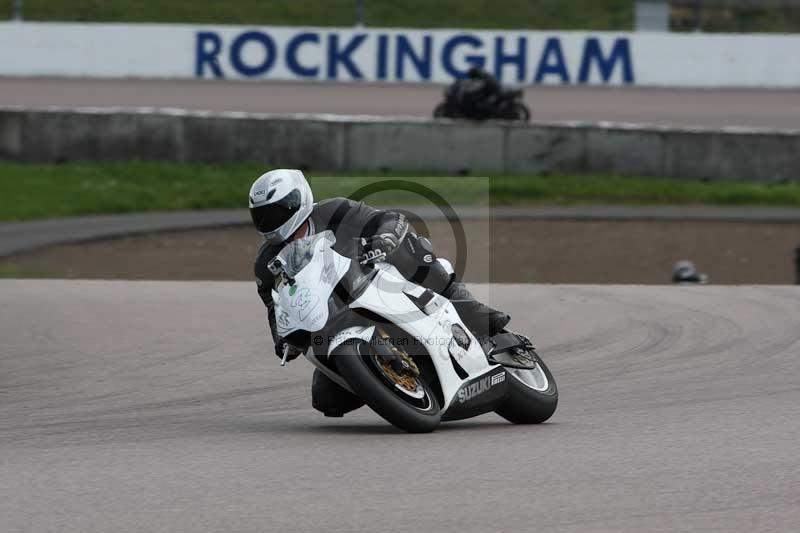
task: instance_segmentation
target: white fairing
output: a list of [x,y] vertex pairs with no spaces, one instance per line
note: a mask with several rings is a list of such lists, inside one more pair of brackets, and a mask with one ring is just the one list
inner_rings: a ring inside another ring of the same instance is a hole
[[[498,366],[490,365],[479,343],[459,317],[452,303],[443,296],[435,295],[425,308],[430,314],[422,312],[405,293],[417,295],[425,290],[421,287],[405,280],[396,268],[385,262],[377,266],[380,270],[367,288],[350,306],[365,308],[391,320],[414,338],[416,342],[421,344],[430,355],[438,374],[444,397],[443,412],[447,410],[458,390],[464,382],[484,374]],[[469,374],[465,380],[458,376],[450,360],[451,353],[449,349],[453,337],[451,330],[452,324],[460,324],[470,337],[471,341],[468,349],[453,349],[453,356],[461,367]]]
[[333,290],[349,269],[351,260],[334,251],[332,246],[336,239],[330,230],[319,234],[292,242],[280,252],[279,257],[284,258],[291,266],[293,262],[297,272],[293,274],[293,283],[280,282],[277,288],[271,292],[275,306],[277,332],[282,338],[298,330],[313,332],[321,330],[327,322],[329,310],[328,301]]
[[[443,413],[449,408],[462,385],[495,369],[499,365],[490,365],[478,341],[461,320],[451,302],[437,293],[420,309],[410,296],[418,299],[424,295],[425,288],[408,281],[389,263],[381,263],[375,266],[377,271],[349,307],[367,309],[389,320],[405,331],[412,343],[406,348],[411,354],[428,352],[436,370],[444,398]],[[283,261],[283,272],[294,281],[290,284],[282,280],[272,292],[276,315],[277,332],[282,337],[298,330],[317,332],[325,327],[329,314],[328,301],[334,289],[350,268],[351,260],[339,254],[332,249],[335,238],[330,230],[289,243],[277,256]],[[368,342],[372,340],[375,327],[352,326],[339,331],[330,342],[328,354],[345,341],[358,339]],[[350,391],[350,386],[309,351],[305,356],[330,378]],[[453,324],[459,324],[471,342],[465,350],[453,338]],[[462,379],[452,363],[451,356],[468,375]]]
[[328,356],[332,353],[334,349],[346,342],[358,339],[368,342],[371,340],[375,330],[375,326],[364,327],[354,326],[345,329],[336,334],[330,341],[328,349]]

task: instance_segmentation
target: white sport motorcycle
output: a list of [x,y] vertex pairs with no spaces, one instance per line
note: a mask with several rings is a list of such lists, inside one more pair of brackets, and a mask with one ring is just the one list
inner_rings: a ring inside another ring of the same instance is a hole
[[551,417],[557,406],[558,394],[553,376],[525,336],[505,331],[481,343],[465,325],[448,299],[405,279],[395,267],[375,256],[357,262],[334,251],[335,236],[330,230],[289,243],[270,263],[268,268],[278,278],[272,293],[278,334],[294,345],[311,345],[305,357],[335,383],[357,396],[387,421],[408,432],[431,432],[443,421],[463,419],[494,411],[511,422],[522,424],[540,423]]

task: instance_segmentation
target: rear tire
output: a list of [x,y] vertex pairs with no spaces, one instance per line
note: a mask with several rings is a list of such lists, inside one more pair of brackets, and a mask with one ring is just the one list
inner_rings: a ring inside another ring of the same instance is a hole
[[422,379],[417,380],[425,395],[420,406],[411,404],[381,376],[377,365],[373,364],[371,354],[362,352],[368,345],[362,342],[354,344],[346,343],[336,348],[332,354],[336,366],[342,376],[361,399],[379,415],[398,428],[411,433],[431,433],[439,424],[441,420],[440,406],[432,388]]
[[544,422],[552,416],[557,408],[558,394],[556,383],[551,373],[543,361],[537,357],[538,363],[548,382],[547,389],[540,391],[535,389],[526,384],[517,376],[516,372],[527,372],[514,369],[506,368],[507,375],[508,397],[495,411],[500,416],[515,424],[536,424]]
[[451,118],[451,113],[449,113],[448,105],[445,103],[440,103],[434,108],[433,115],[434,118]]

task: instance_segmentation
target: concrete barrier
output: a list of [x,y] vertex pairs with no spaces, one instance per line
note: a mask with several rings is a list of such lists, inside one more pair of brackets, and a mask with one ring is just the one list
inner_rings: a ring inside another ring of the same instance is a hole
[[779,181],[800,179],[800,130],[785,131],[735,128],[717,129],[659,127],[614,123],[472,123],[429,119],[323,115],[276,115],[233,112],[217,113],[148,108],[126,109],[104,108],[67,109],[53,108],[36,109],[0,107],[0,159],[31,162],[151,160],[208,163],[239,162],[247,161],[317,170],[392,170],[421,172],[608,173],[623,175],[693,179]]

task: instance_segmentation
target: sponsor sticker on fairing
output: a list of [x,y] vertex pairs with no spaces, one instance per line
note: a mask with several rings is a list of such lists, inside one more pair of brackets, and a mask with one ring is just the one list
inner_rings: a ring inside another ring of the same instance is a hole
[[469,384],[458,391],[457,395],[459,403],[464,403],[488,391],[492,387],[497,385],[505,381],[505,372],[503,372],[482,378],[475,382]]

